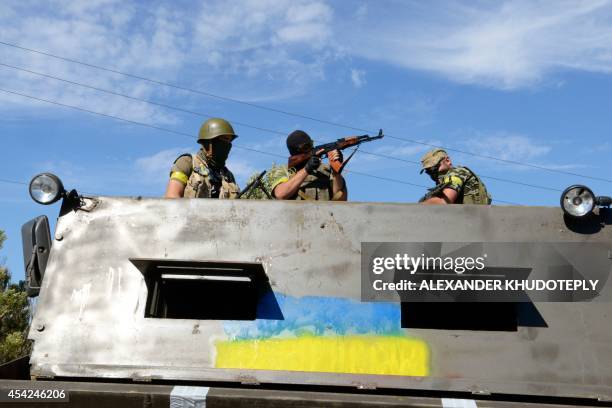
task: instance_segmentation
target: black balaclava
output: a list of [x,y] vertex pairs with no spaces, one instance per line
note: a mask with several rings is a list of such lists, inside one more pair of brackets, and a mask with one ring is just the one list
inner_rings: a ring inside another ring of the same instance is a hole
[[[204,148],[204,152],[206,159],[207,163],[211,168],[218,169],[222,169],[225,165],[227,158],[232,147],[231,142],[227,142],[219,139],[214,139],[209,141],[205,141],[202,144]],[[212,146],[212,150],[210,154],[207,152],[209,144]]]

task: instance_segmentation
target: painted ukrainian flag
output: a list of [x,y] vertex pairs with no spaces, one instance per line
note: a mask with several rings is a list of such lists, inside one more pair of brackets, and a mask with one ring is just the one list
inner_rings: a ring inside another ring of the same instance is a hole
[[362,303],[348,299],[316,297],[295,298],[275,295],[284,319],[257,320],[253,322],[225,322],[224,329],[230,340],[216,342],[216,368],[227,368],[298,371],[413,376],[427,376],[429,372],[429,349],[425,341],[407,336],[400,326],[400,309],[398,304],[378,303]]

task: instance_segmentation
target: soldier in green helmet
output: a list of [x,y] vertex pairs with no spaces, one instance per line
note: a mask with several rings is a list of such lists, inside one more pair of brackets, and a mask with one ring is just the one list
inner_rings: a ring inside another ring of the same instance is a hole
[[235,199],[240,190],[231,171],[224,165],[232,146],[232,142],[237,136],[229,122],[220,118],[211,118],[203,123],[199,131],[198,142],[202,146],[199,152],[193,155],[189,154],[183,154],[176,159],[170,171],[170,177],[165,194],[166,198],[210,198]]
[[426,172],[436,184],[420,201],[422,204],[490,204],[492,200],[490,195],[481,179],[471,170],[467,167],[461,166],[454,167],[446,151],[440,148],[436,148],[428,152],[421,158],[422,168],[421,173]]

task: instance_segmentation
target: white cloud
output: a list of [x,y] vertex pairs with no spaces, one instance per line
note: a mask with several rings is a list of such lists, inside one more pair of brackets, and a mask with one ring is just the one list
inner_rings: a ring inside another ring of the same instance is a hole
[[[612,2],[600,0],[540,2],[520,1],[501,3],[413,3],[391,2],[373,8],[364,3],[349,7],[338,2],[333,7],[323,0],[246,0],[238,2],[208,1],[198,6],[181,9],[155,3],[145,6],[114,0],[37,2],[32,0],[13,0],[0,3],[0,39],[83,61],[169,82],[180,82],[189,86],[253,102],[285,99],[311,91],[313,86],[327,80],[328,67],[341,60],[352,62],[357,56],[406,68],[432,72],[455,81],[512,89],[537,83],[559,68],[612,73]],[[0,80],[10,89],[111,115],[154,124],[176,123],[181,117],[166,110],[1,67]],[[147,99],[174,99],[176,105],[192,102],[194,97],[162,87],[0,45],[0,59],[15,65]],[[0,93],[0,109],[35,108],[37,114],[45,105]],[[365,70],[353,68],[350,72],[351,83],[357,88],[366,85]],[[430,117],[432,107],[426,102],[415,115]]]
[[[261,171],[261,170],[251,165],[249,160],[243,159],[232,154],[228,159],[227,163],[227,167],[231,170],[238,182],[241,180],[248,180],[249,177],[255,173]],[[242,184],[241,187],[245,187]]]
[[[151,155],[138,158],[134,161],[134,169],[136,173],[142,175],[139,179],[141,184],[147,186],[151,184],[160,184],[160,180],[167,180],[172,164],[179,155],[186,153],[195,153],[197,146],[191,148],[187,147],[181,147],[162,150]],[[253,159],[241,149],[235,150],[233,149],[227,161],[227,166],[239,181],[246,180],[254,173],[261,170],[252,165]]]
[[203,82],[208,86],[216,87],[223,86],[222,94],[237,95],[250,101],[262,101],[287,98],[304,93],[313,85],[325,79],[324,69],[337,55],[332,36],[333,10],[323,1],[288,0],[266,1],[255,1],[229,2],[205,2],[196,20],[192,53],[202,66],[203,75],[216,75],[216,81]]
[[[118,0],[101,0],[97,1],[69,2],[58,1],[44,4],[28,1],[6,2],[2,5],[10,11],[0,14],[0,36],[2,40],[73,59],[165,80],[173,79],[179,67],[183,65],[186,53],[182,38],[183,34],[181,25],[176,22],[176,13],[160,7],[152,8],[146,14]],[[149,123],[175,123],[174,116],[158,108],[61,82],[22,72],[6,67],[0,67],[0,76],[5,88],[22,93],[136,121],[145,121]],[[0,58],[9,64],[98,87],[145,98],[164,95],[165,89],[72,63],[2,45],[0,49]],[[12,102],[3,104],[2,109],[29,107],[48,110],[49,106],[26,99],[0,94],[0,99]]]
[[317,46],[323,46],[332,33],[329,24],[332,18],[332,11],[330,7],[320,1],[311,3],[295,4],[289,7],[286,13],[286,24],[277,31],[278,39],[282,42],[294,43],[299,42],[307,43]]
[[[175,82],[252,102],[284,99],[307,92],[312,85],[325,79],[325,68],[337,55],[332,36],[333,9],[323,1],[291,0],[247,0],[238,2],[208,1],[196,6],[176,8],[157,3],[145,6],[114,0],[106,0],[40,3],[32,0],[3,1],[0,7],[0,38],[4,41],[89,63],[167,82]],[[176,123],[177,115],[153,106],[97,92],[0,66],[0,79],[13,90],[110,115],[116,115],[132,120],[158,124]],[[13,65],[145,99],[175,98],[183,103],[196,99],[194,95],[177,92],[167,88],[5,46],[0,46],[0,58]],[[41,111],[50,107],[29,100],[0,94],[1,109],[29,107]]]
[[550,72],[565,68],[608,73],[612,72],[612,3],[604,0],[579,1],[517,1],[498,3],[455,2],[424,6],[412,3],[377,9],[378,14],[370,18],[385,21],[384,25],[365,26],[358,30],[339,29],[338,34],[346,33],[339,42],[347,44],[351,54],[408,68],[433,72],[455,81],[489,86],[504,89],[513,89],[538,83]]
[[329,6],[322,2],[312,2],[310,3],[298,3],[291,6],[286,12],[287,21],[291,23],[310,23],[318,21],[329,21],[332,16],[332,11]]
[[365,71],[363,70],[355,69],[351,69],[351,80],[354,86],[358,88],[360,88],[364,85],[366,84],[365,75]]
[[505,160],[512,160],[526,162],[543,157],[551,151],[553,147],[536,142],[527,136],[505,133],[501,131],[493,135],[466,140],[468,141],[463,146],[469,146],[465,150],[484,155],[496,157]]
[[135,160],[135,167],[139,174],[143,175],[140,180],[154,180],[157,182],[168,178],[169,172],[172,164],[179,155],[186,153],[192,153],[193,148],[185,147],[179,147],[160,151],[152,155],[139,158]]

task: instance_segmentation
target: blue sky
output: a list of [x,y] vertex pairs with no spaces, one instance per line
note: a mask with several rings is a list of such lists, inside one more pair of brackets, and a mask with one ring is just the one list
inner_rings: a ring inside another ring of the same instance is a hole
[[[133,2],[106,0],[37,2],[24,0],[0,2],[0,41],[268,107],[366,129],[383,128],[388,135],[611,180],[612,8],[611,1],[420,2],[400,1],[311,1],[293,0]],[[193,139],[0,92],[1,179],[27,183],[37,172],[50,171],[60,176],[67,187],[92,194],[162,196],[170,165],[180,153],[197,151],[195,136],[204,117],[174,111],[0,66],[1,88],[192,135]],[[321,142],[357,133],[349,129],[169,88],[37,54],[0,44],[0,62],[104,89],[280,132],[272,133],[234,124],[239,136],[235,144],[285,156],[284,134],[301,127]],[[20,225],[40,213],[55,220],[59,206],[41,207],[30,200],[26,186],[0,182],[0,227],[10,237],[0,255],[17,280],[23,277]],[[575,183],[585,183],[601,194],[612,194],[612,183],[514,165],[453,152],[453,163],[466,165],[482,175],[561,189]],[[423,188],[348,173],[349,200],[415,202],[423,193]],[[348,170],[424,185],[430,184],[414,164],[358,153]],[[527,205],[558,206],[559,192],[483,178],[495,199]],[[242,187],[249,175],[284,160],[235,148],[228,163]],[[388,137],[381,142],[362,146],[364,150],[416,162],[428,147]]]

